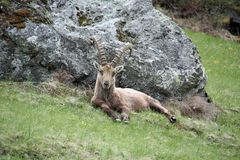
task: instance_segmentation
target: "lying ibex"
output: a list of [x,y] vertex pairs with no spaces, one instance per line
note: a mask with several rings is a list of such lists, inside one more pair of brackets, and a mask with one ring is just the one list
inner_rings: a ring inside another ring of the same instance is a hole
[[[94,61],[94,66],[98,71],[97,79],[94,90],[94,95],[91,100],[91,103],[96,106],[101,108],[105,112],[112,118],[115,120],[120,121],[128,122],[129,118],[129,114],[131,110],[136,111],[140,111],[150,107],[152,109],[158,112],[162,113],[168,118],[170,122],[174,123],[176,120],[175,116],[171,115],[169,111],[161,105],[159,101],[141,92],[128,88],[115,88],[115,80],[116,74],[123,70],[123,65],[117,66],[118,63],[121,57],[128,49],[132,49],[132,45],[128,43],[126,46],[116,51],[117,53],[115,57],[111,63],[107,63],[107,61],[103,47],[98,39],[94,37],[91,39],[93,44],[96,46],[100,56],[100,64]],[[118,116],[114,111],[121,112],[121,117]]]

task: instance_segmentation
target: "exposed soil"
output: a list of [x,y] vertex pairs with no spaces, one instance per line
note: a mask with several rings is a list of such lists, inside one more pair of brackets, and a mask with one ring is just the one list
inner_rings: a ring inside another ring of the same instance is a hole
[[181,115],[193,118],[203,119],[208,120],[215,120],[218,113],[221,112],[221,109],[213,103],[211,102],[205,101],[207,100],[203,97],[198,96],[194,96],[192,97],[186,97],[184,100],[180,101],[178,100],[170,99],[164,103],[165,108],[166,107],[172,111],[177,112],[175,111],[180,111]]

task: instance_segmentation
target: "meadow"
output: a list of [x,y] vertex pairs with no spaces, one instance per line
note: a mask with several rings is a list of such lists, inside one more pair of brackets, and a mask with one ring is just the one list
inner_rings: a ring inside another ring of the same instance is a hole
[[[201,58],[208,76],[208,81],[206,89],[213,102],[222,108],[222,112],[218,116],[216,121],[207,121],[196,119],[187,118],[177,114],[179,121],[176,125],[170,124],[164,116],[151,111],[136,113],[132,113],[130,123],[128,124],[114,122],[100,110],[92,107],[83,92],[56,82],[47,82],[37,86],[29,82],[20,83],[5,81],[0,82],[0,159],[147,159],[161,159],[200,160],[204,159],[221,160],[221,159],[232,160],[240,158],[240,67],[240,45],[236,43],[212,37],[201,33],[197,33],[186,30],[187,33],[199,50]],[[177,124],[184,124],[188,129],[179,128]]]

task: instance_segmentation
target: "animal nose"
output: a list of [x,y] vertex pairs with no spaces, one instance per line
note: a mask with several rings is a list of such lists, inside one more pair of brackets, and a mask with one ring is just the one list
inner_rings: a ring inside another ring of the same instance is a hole
[[109,81],[105,81],[104,84],[106,86],[110,85],[109,84]]

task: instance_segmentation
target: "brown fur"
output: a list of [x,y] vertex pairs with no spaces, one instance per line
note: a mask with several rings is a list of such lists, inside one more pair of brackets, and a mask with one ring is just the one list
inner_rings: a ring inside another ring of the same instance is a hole
[[[120,119],[119,118],[117,114],[113,111],[121,112],[121,116],[120,118],[124,121],[128,121],[129,119],[129,113],[132,111],[141,111],[150,108],[158,112],[163,113],[172,123],[172,121],[176,121],[175,117],[171,115],[169,111],[166,108],[162,107],[159,101],[143,93],[130,88],[116,88],[115,85],[115,75],[119,72],[117,67],[115,68],[110,64],[108,64],[104,66],[99,66],[97,67],[98,71],[98,73],[94,91],[94,95],[91,100],[92,104],[98,107],[99,107],[111,117],[116,120]],[[104,85],[107,81],[109,85]]]
[[[94,66],[98,71],[97,79],[94,90],[94,95],[91,100],[91,103],[96,106],[99,107],[111,117],[115,120],[122,120],[126,122],[129,120],[129,113],[132,111],[140,111],[150,107],[156,111],[164,114],[171,122],[175,122],[176,118],[170,114],[170,112],[165,108],[161,106],[160,102],[145,94],[136,90],[128,88],[115,88],[115,80],[116,74],[123,70],[123,66],[117,66],[120,60],[122,55],[128,50],[132,51],[132,44],[128,43],[125,47],[123,47],[116,51],[117,53],[115,57],[111,63],[107,63],[107,59],[105,55],[103,47],[100,41],[97,37],[92,37],[91,41],[96,47],[98,49],[101,66],[95,61]],[[114,111],[121,113],[121,117],[119,117]]]

